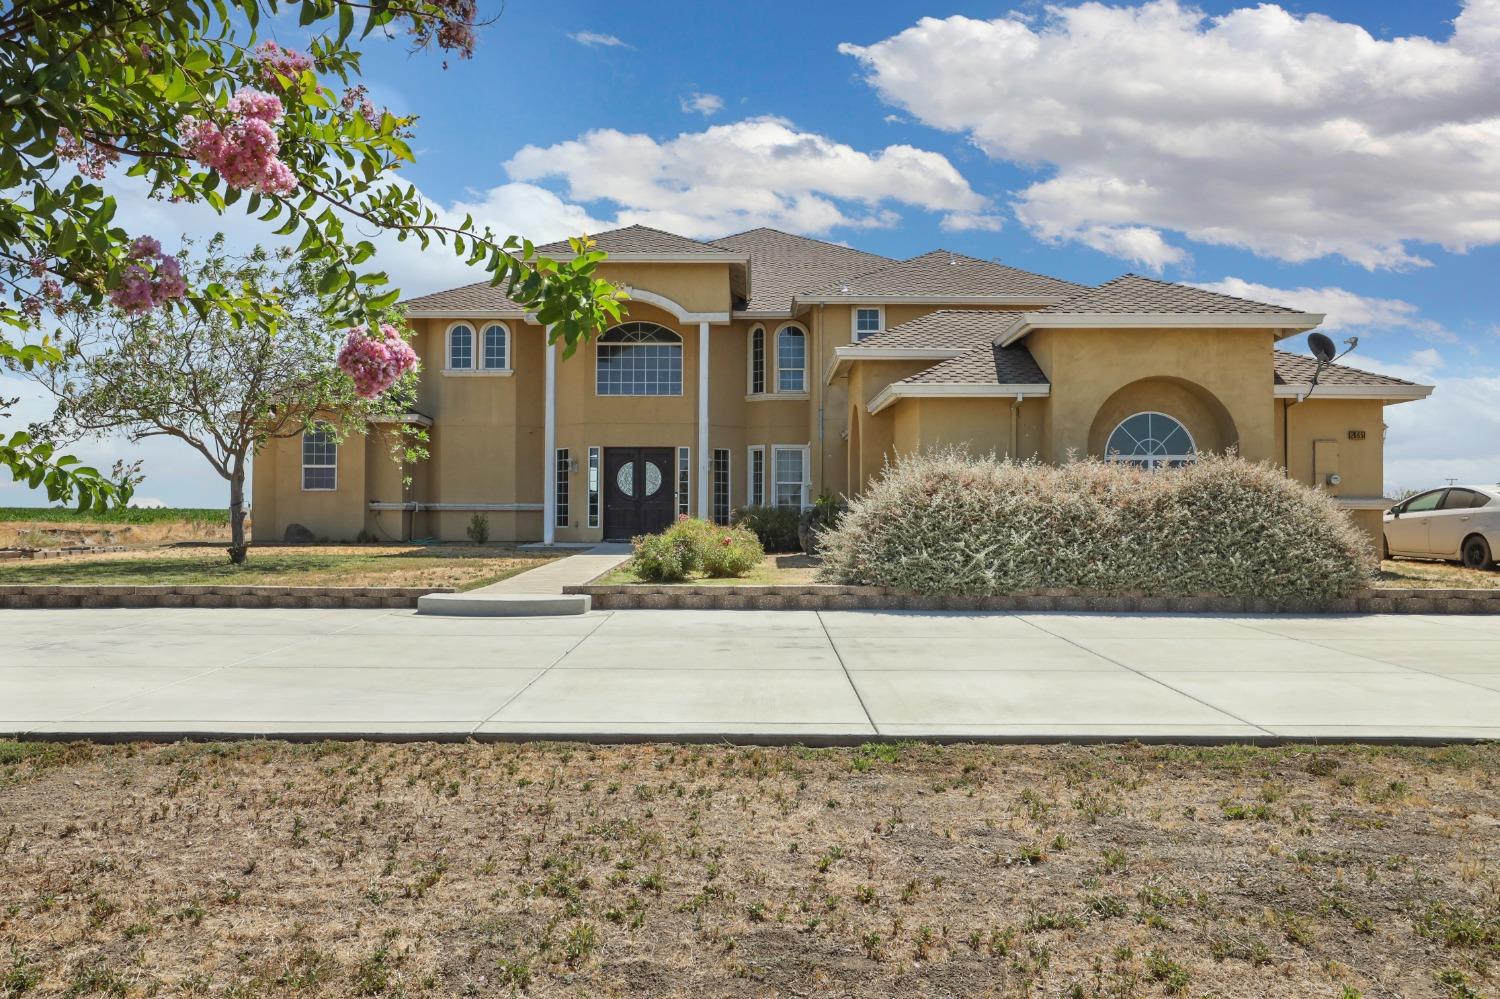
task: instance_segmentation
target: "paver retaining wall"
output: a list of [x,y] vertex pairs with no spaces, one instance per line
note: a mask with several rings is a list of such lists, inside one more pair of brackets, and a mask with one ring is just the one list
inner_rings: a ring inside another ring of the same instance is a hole
[[0,585],[0,608],[221,607],[263,608],[415,608],[419,597],[426,594],[456,592],[452,587],[332,587],[115,585]]

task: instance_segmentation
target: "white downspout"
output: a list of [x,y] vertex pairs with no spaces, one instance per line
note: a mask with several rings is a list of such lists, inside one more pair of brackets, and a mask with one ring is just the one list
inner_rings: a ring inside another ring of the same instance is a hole
[[1018,425],[1019,409],[1024,399],[1024,393],[1018,392],[1011,407],[1011,434],[1009,460],[1014,461],[1019,461],[1019,432]]

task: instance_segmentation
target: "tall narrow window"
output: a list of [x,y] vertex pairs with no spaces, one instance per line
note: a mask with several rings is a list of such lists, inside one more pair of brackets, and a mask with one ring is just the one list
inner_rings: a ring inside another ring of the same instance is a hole
[[337,441],[331,429],[326,424],[318,423],[307,427],[302,434],[302,489],[310,491],[330,491],[336,489],[337,453]]
[[803,447],[774,447],[773,452],[773,501],[775,506],[800,508],[805,504],[807,449]]
[[762,394],[766,392],[766,333],[763,327],[757,326],[750,333],[750,379],[749,390],[751,394]]
[[588,452],[587,486],[588,492],[588,527],[595,528],[600,527],[600,447],[589,447]]
[[777,333],[777,382],[778,392],[801,392],[806,390],[805,370],[806,366],[806,355],[805,334],[801,328],[794,326],[786,326]]
[[712,494],[713,506],[712,510],[714,523],[721,525],[728,525],[730,521],[730,497],[731,493],[730,474],[730,453],[728,449],[716,448],[713,452],[713,490]]
[[691,452],[689,447],[678,447],[677,512],[679,516],[686,516],[690,515],[691,499]]
[[883,329],[883,310],[879,307],[859,307],[854,310],[854,339],[858,341]]
[[568,527],[570,522],[569,494],[570,453],[568,448],[561,448],[556,450],[555,507],[554,523],[558,527]]
[[484,328],[482,367],[488,370],[502,370],[508,368],[508,330],[503,324],[490,324]]
[[473,368],[473,359],[474,335],[472,327],[464,323],[457,323],[450,327],[448,333],[448,349],[447,368],[454,370],[467,370]]
[[747,493],[746,498],[748,506],[762,506],[765,502],[765,450],[763,446],[753,446],[748,449],[747,456]]

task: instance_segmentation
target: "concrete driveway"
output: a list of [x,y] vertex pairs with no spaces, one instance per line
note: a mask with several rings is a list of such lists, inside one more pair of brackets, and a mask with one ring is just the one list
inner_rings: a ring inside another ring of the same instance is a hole
[[569,618],[497,619],[417,617],[412,611],[299,610],[101,609],[0,611],[0,732],[82,736],[281,735],[452,737],[713,737],[797,741],[858,741],[867,737],[1235,739],[1500,739],[1500,617],[1206,616],[808,611],[614,611]]

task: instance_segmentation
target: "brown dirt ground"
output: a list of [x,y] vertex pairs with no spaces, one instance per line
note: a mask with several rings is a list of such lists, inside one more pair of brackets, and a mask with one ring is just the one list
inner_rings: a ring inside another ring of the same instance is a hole
[[113,546],[157,546],[183,542],[229,541],[228,526],[206,524],[184,520],[137,524],[103,524],[13,521],[0,522],[0,547],[53,548],[86,545]]
[[1500,748],[893,747],[823,750],[678,746],[283,744],[71,747],[1,744],[0,831],[0,994],[224,995],[800,996],[1493,996],[1500,979]]

